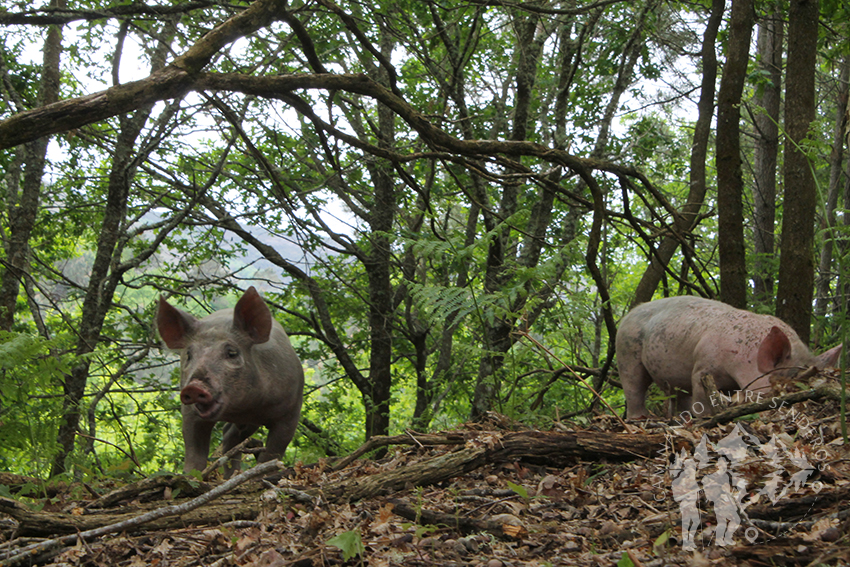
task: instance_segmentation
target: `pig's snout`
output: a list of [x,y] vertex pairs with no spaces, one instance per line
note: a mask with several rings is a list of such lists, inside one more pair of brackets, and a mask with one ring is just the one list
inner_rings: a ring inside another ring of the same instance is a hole
[[199,386],[199,385],[190,383],[190,384],[183,388],[180,395],[182,403],[188,405],[196,404],[205,405],[212,403],[213,397],[209,391]]
[[215,420],[223,406],[222,401],[215,396],[202,384],[191,382],[182,389],[180,394],[181,402],[186,406],[193,406],[199,417],[205,420]]

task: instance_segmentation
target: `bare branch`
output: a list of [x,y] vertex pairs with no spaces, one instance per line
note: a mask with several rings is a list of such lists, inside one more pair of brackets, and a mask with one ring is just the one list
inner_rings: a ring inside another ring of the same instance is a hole
[[[126,531],[157,519],[169,516],[184,514],[228,493],[238,486],[254,478],[268,474],[281,467],[281,463],[277,459],[259,465],[234,477],[206,493],[185,503],[163,507],[130,519],[106,526],[41,542],[27,546],[18,550],[0,562],[0,567],[9,567],[27,562],[31,558],[48,550],[65,545],[72,545],[79,541],[89,540],[108,534]],[[13,501],[7,501],[13,505],[18,504]]]
[[212,1],[196,1],[174,6],[154,5],[149,6],[135,3],[115,6],[101,10],[79,10],[48,8],[15,13],[8,12],[0,13],[0,25],[6,26],[21,25],[35,25],[39,26],[67,24],[76,21],[89,21],[136,16],[160,16],[172,14],[180,14],[220,4]]

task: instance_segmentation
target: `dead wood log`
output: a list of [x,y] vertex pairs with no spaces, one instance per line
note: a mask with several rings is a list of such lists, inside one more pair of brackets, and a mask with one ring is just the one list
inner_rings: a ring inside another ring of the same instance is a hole
[[456,433],[438,434],[421,434],[408,430],[405,435],[391,436],[374,436],[370,438],[356,450],[334,464],[332,470],[341,470],[358,458],[378,448],[393,445],[405,445],[432,446],[464,444],[469,436],[479,434],[475,431],[468,436]]
[[[140,498],[149,500],[154,497],[163,500],[163,492],[167,489],[178,491],[181,496],[190,497],[200,496],[214,487],[208,483],[202,482],[184,475],[159,475],[142,479],[136,482],[115,489],[87,504],[85,508],[90,510],[110,508],[120,502]],[[154,495],[145,499],[143,495]]]
[[[0,513],[8,514],[20,523],[16,532],[22,536],[51,536],[70,533],[91,531],[106,526],[131,522],[135,519],[169,507],[161,505],[147,510],[139,507],[123,507],[118,511],[103,511],[81,514],[32,510],[17,501],[0,497]],[[153,519],[143,522],[147,529],[169,529],[214,523],[223,523],[236,520],[254,520],[259,512],[256,493],[248,495],[231,496],[225,501],[207,504],[201,508]]]
[[462,533],[468,534],[486,532],[500,538],[509,539],[514,539],[515,526],[506,527],[503,522],[491,520],[482,520],[466,517],[459,514],[448,514],[419,507],[414,507],[399,499],[390,499],[389,503],[393,505],[393,513],[412,522],[416,522],[421,525],[443,525],[454,529]]
[[16,494],[27,488],[36,487],[36,491],[30,490],[27,491],[27,495],[33,497],[40,495],[48,497],[52,497],[65,492],[69,489],[69,484],[65,482],[52,480],[48,481],[33,477],[4,472],[0,472],[0,485],[6,485],[12,494]]
[[365,477],[357,477],[325,486],[321,491],[325,499],[333,502],[340,501],[355,501],[393,493],[409,487],[435,484],[469,472],[485,464],[487,451],[483,448],[467,448],[428,459],[422,462]]
[[812,518],[826,510],[841,509],[850,496],[850,486],[838,486],[831,489],[826,489],[814,494],[809,494],[799,497],[783,499],[775,503],[757,504],[747,507],[747,516],[752,519],[765,520],[782,520],[786,521],[804,518]]
[[523,431],[503,435],[481,434],[474,440],[467,441],[467,445],[475,445],[414,464],[364,478],[355,478],[326,486],[320,491],[326,499],[354,501],[393,493],[410,486],[421,486],[435,484],[466,473],[486,464],[522,461],[546,466],[561,467],[573,464],[577,459],[623,461],[638,458],[650,458],[664,450],[665,434],[643,434],[609,433],[598,431],[555,432]]

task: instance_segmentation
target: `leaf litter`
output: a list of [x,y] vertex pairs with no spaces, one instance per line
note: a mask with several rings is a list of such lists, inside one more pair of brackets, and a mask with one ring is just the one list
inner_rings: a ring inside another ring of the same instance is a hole
[[[0,516],[0,565],[215,567],[259,567],[355,565],[386,566],[470,565],[484,567],[532,566],[789,565],[850,565],[848,502],[850,495],[850,461],[841,435],[838,402],[828,398],[783,404],[748,418],[703,428],[698,422],[650,421],[626,425],[608,416],[597,416],[581,429],[559,421],[551,432],[536,432],[498,415],[455,431],[426,436],[433,442],[392,445],[384,459],[359,458],[336,470],[332,461],[296,465],[268,478],[248,480],[198,510],[214,512],[196,523],[185,512],[172,516],[170,527],[160,528],[147,524],[23,555],[25,547],[55,541],[62,530],[34,535],[41,518],[33,507],[13,506],[6,497]],[[693,547],[686,550],[681,508],[672,487],[690,457],[697,462],[695,477],[705,488],[707,476],[718,474],[721,456],[729,462],[730,488],[740,519],[728,525],[733,543],[718,546],[718,515],[703,493],[696,495],[698,522],[690,531]],[[121,513],[135,515],[176,503],[165,498],[172,485],[162,486],[159,501],[145,502],[125,486],[126,497],[104,509],[90,510],[89,492],[73,491],[40,501],[55,521]],[[354,489],[430,463],[470,450],[469,464],[438,482],[407,480],[407,484],[363,499],[349,499]],[[497,458],[515,434],[528,434],[523,443],[546,443],[580,434],[596,439],[594,444],[566,460],[555,451]],[[624,434],[639,442],[662,439],[652,456],[627,459],[605,449]]]

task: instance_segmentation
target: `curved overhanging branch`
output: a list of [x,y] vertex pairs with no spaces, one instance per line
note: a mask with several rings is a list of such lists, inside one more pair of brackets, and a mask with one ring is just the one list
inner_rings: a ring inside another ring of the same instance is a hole
[[116,5],[96,10],[57,8],[46,7],[20,12],[0,12],[0,26],[30,25],[35,26],[58,25],[68,24],[77,21],[89,21],[144,16],[160,16],[172,14],[181,14],[216,5],[212,0],[194,0],[186,3],[170,6],[147,5],[138,3]]
[[[370,97],[388,107],[417,132],[433,150],[468,156],[500,155],[509,156],[531,156],[576,171],[600,171],[636,178],[674,218],[679,212],[659,194],[648,179],[637,169],[598,158],[583,158],[533,142],[501,140],[462,140],[451,135],[428,120],[421,113],[392,91],[363,74],[292,74],[260,77],[238,74],[198,73],[189,71],[204,65],[214,53],[229,41],[261,25],[255,15],[236,29],[209,34],[185,54],[161,71],[142,80],[117,86],[98,93],[49,105],[18,114],[0,123],[0,150],[47,135],[72,130],[115,115],[131,111],[145,104],[175,97],[190,91],[217,91],[238,92],[266,98],[290,101],[292,91],[308,89],[348,92]],[[230,19],[221,28],[245,14]],[[376,147],[375,152],[387,152]],[[258,1],[251,8],[262,4]]]
[[246,9],[217,26],[166,67],[142,80],[119,85],[91,95],[61,101],[16,114],[0,123],[0,149],[10,148],[49,135],[65,132],[121,114],[130,112],[149,104],[181,96],[194,88],[194,78],[210,61],[215,54],[227,45],[268,25],[278,18],[286,6],[286,0],[257,0]]

